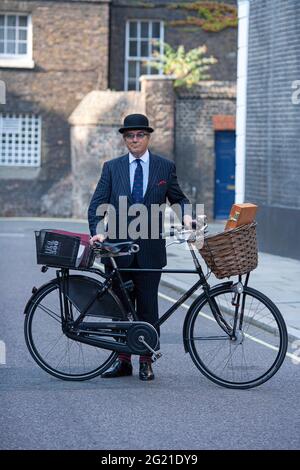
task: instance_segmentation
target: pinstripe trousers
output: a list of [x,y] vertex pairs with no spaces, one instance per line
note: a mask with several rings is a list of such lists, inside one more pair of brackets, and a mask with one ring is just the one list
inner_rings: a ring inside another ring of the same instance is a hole
[[[139,320],[147,322],[153,325],[158,319],[159,314],[158,311],[158,289],[161,276],[161,273],[125,272],[121,272],[121,276],[124,282],[131,280],[134,284],[134,290],[131,294],[131,297],[135,305]],[[137,258],[134,254],[133,261],[129,267],[132,268],[139,268]],[[105,272],[109,273],[112,271],[112,267],[105,265]],[[112,287],[121,298],[123,301],[122,295],[117,287]]]

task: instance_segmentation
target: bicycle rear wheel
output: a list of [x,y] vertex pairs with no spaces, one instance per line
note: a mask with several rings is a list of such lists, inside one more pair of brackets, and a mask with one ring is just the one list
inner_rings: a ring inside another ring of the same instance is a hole
[[232,303],[234,294],[230,286],[221,285],[210,291],[210,296],[214,304],[218,306],[220,316],[217,321],[206,297],[202,295],[192,306],[186,320],[185,339],[187,348],[194,363],[203,374],[215,383],[228,388],[245,389],[257,386],[267,381],[277,372],[285,357],[288,342],[286,326],[278,309],[271,300],[257,290],[248,287],[244,287],[244,292],[240,298],[240,306],[244,300],[244,314],[241,326],[239,328],[241,305],[239,309],[236,334],[236,338],[232,339],[226,331],[224,320],[229,327],[229,332],[233,330],[235,307]]
[[[63,333],[62,326],[59,287],[57,280],[53,280],[38,290],[29,303],[27,307],[24,329],[26,343],[30,353],[39,366],[48,373],[58,378],[65,380],[86,380],[97,376],[109,368],[116,358],[117,353],[79,342],[70,339]],[[80,313],[72,303],[68,299],[69,307],[75,320]],[[97,321],[101,322],[101,316]],[[105,317],[103,320],[108,321]]]

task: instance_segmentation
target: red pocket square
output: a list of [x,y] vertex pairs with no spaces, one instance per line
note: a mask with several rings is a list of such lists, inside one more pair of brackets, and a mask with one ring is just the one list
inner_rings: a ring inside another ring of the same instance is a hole
[[158,182],[158,186],[166,184],[166,181],[164,180],[162,180]]

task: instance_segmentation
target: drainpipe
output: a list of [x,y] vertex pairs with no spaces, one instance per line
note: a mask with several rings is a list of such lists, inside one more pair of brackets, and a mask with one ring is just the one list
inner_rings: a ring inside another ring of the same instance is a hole
[[235,203],[243,203],[245,196],[245,175],[246,141],[246,115],[247,93],[247,75],[248,53],[248,37],[250,0],[238,0],[238,46],[237,69],[237,97],[236,120],[236,161],[235,184],[236,188],[235,197]]

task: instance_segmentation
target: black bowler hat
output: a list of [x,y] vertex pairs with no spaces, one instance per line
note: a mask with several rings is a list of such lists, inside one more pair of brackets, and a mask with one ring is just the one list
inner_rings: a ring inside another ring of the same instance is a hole
[[150,127],[149,128],[149,123],[148,119],[145,115],[139,114],[133,114],[125,116],[123,127],[119,128],[119,132],[123,134],[125,131],[130,130],[144,130],[150,133],[151,133],[155,130]]

